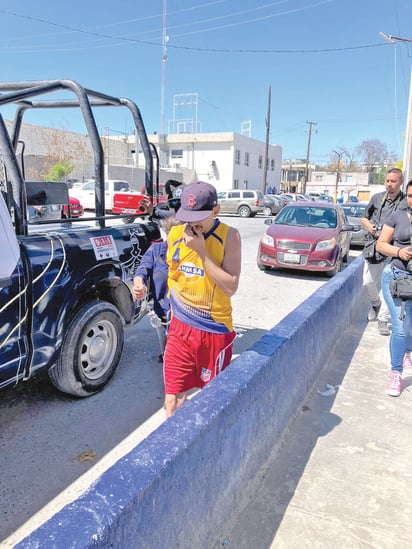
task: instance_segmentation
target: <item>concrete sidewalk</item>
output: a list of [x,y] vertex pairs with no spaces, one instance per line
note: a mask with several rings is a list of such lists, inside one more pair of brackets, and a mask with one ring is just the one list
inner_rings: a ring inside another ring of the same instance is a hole
[[397,398],[386,396],[385,389],[389,379],[389,337],[379,336],[376,323],[359,322],[343,334],[334,357],[320,374],[314,389],[302,405],[296,418],[292,421],[283,437],[281,447],[270,457],[267,467],[259,472],[254,493],[250,495],[249,504],[238,517],[236,523],[228,526],[227,534],[216,545],[236,549],[245,548],[330,549],[368,548],[385,549],[412,548],[412,377],[405,378],[403,393]]

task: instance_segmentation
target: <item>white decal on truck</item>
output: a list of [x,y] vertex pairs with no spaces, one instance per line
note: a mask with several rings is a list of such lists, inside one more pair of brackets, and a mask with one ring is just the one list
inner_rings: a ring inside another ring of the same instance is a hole
[[116,246],[112,235],[103,235],[105,236],[93,237],[90,238],[95,254],[96,260],[102,260],[118,256]]

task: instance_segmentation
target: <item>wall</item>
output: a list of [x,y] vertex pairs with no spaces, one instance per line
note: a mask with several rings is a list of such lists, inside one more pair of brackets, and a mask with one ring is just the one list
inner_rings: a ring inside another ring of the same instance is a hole
[[235,511],[242,507],[255,474],[279,442],[285,428],[314,382],[318,373],[333,352],[335,343],[356,316],[367,309],[362,286],[362,258],[359,257],[304,302],[231,364],[229,368],[128,454],[102,475],[98,481],[76,501],[66,507],[15,547],[20,549],[41,548],[83,548],[88,547],[132,549],[174,547],[212,547]]

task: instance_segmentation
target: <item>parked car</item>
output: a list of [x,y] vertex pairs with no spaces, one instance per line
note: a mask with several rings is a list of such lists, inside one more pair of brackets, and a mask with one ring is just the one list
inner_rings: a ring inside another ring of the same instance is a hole
[[295,201],[288,204],[279,212],[274,221],[270,218],[264,221],[269,226],[259,243],[257,257],[257,267],[262,270],[279,267],[294,269],[325,272],[329,277],[333,276],[342,269],[343,262],[346,261],[350,249],[351,231],[354,227],[348,224],[343,210],[338,205],[329,203]]
[[248,189],[230,189],[232,190],[222,191],[218,193],[218,200],[220,207],[220,212],[223,214],[236,214],[242,217],[253,217],[258,213],[263,213],[265,206],[264,196],[262,192],[258,190]]
[[286,205],[292,200],[291,197],[287,196],[286,198],[283,194],[282,194],[271,195],[274,196],[275,196],[277,200],[279,200],[282,204],[282,206],[284,206]]
[[361,220],[364,214],[365,209],[369,203],[365,202],[346,202],[340,205],[345,213],[347,219],[350,224],[355,226],[357,229],[351,232],[351,246],[361,246],[363,247],[368,239],[368,232],[366,228],[361,224]]
[[[96,185],[95,180],[91,180],[84,183],[80,188],[74,187],[69,190],[69,195],[74,197],[80,200],[84,208],[93,210],[95,209],[96,191],[95,193]],[[111,211],[113,204],[113,197],[116,192],[130,192],[130,187],[128,181],[118,180],[109,180],[111,179],[105,181],[105,210]]]
[[334,202],[334,197],[328,194],[320,194],[317,200],[322,201],[324,201],[332,203]]
[[81,217],[84,213],[84,209],[82,205],[78,199],[69,195],[69,205],[63,205],[62,210],[62,218],[69,218],[67,217],[76,218]]
[[289,197],[290,200],[295,201],[307,201],[309,200],[308,196],[298,193],[282,193],[281,196],[284,197]]
[[276,215],[278,214],[280,210],[284,207],[285,203],[281,200],[275,195],[271,194],[266,194],[268,195],[264,195],[264,208],[263,213],[265,216]]

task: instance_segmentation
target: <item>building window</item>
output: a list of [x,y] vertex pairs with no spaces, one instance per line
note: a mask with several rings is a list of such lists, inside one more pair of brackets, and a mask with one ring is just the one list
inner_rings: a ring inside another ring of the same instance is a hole
[[258,160],[258,168],[261,169],[263,168],[263,159],[262,155],[259,155]]
[[274,159],[271,159],[271,163],[270,161],[271,167],[271,171],[274,171],[275,163]]
[[249,166],[249,153],[247,152],[245,152],[244,159],[244,164],[245,166]]
[[172,149],[171,152],[171,158],[183,158],[183,149]]
[[244,180],[243,183],[243,188],[246,189],[248,188],[248,180]]
[[323,175],[321,174],[316,174],[315,177],[315,181],[318,182],[322,182],[323,180]]
[[237,179],[235,179],[233,185],[234,189],[238,189],[239,187],[239,180]]
[[241,155],[240,150],[235,150],[235,164],[240,165],[240,159]]

